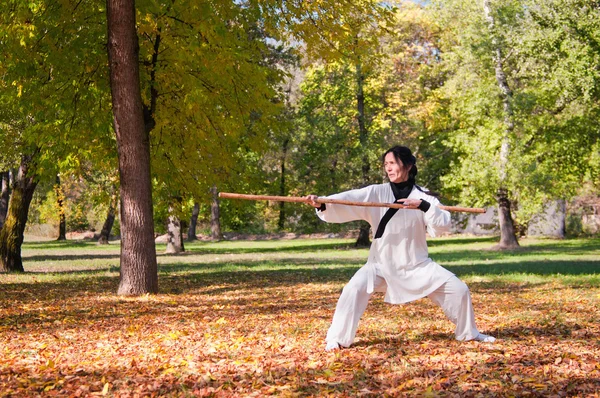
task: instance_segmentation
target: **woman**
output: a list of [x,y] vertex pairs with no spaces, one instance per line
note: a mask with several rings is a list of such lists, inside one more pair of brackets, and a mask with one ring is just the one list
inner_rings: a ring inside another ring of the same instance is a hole
[[403,205],[403,209],[317,204],[318,195],[307,195],[306,200],[316,208],[318,216],[324,221],[338,223],[360,220],[368,221],[375,234],[366,265],[359,269],[344,288],[338,302],[326,339],[326,351],[350,346],[354,340],[359,320],[366,308],[370,297],[374,291],[385,292],[385,301],[394,304],[406,303],[426,296],[442,308],[447,317],[456,325],[455,338],[461,341],[474,340],[494,343],[495,338],[479,332],[475,324],[474,314],[468,287],[453,274],[436,263],[429,258],[426,240],[426,231],[432,236],[449,230],[451,222],[449,213],[439,208],[439,200],[414,183],[417,173],[416,160],[408,147],[396,146],[387,151],[383,157],[384,168],[390,183],[370,186],[333,195],[328,198],[364,202],[397,202]]

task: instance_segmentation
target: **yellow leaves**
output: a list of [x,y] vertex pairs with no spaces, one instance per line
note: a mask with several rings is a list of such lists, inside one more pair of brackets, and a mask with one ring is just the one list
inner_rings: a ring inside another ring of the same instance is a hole
[[12,84],[13,87],[14,85],[17,89],[17,97],[19,97],[19,99],[22,95],[23,87],[23,85],[16,81],[13,81]]
[[43,370],[54,369],[56,365],[56,364],[52,359],[48,359],[44,365],[40,366],[40,370],[45,371]]
[[[261,252],[260,262],[299,256],[293,270],[249,272],[246,264],[257,257],[246,253],[241,258],[244,269],[210,274],[204,268],[196,274],[170,274],[162,280],[164,290],[176,285],[181,293],[158,295],[137,299],[123,299],[107,293],[117,284],[114,274],[106,282],[87,277],[74,284],[60,281],[32,283],[27,286],[30,295],[22,295],[23,283],[0,282],[0,357],[0,388],[4,395],[19,396],[236,396],[382,396],[557,396],[568,389],[570,396],[594,396],[600,377],[599,348],[593,337],[600,333],[594,297],[598,294],[598,288],[556,288],[543,283],[522,285],[486,280],[469,281],[478,311],[478,326],[502,339],[494,348],[474,342],[468,343],[453,341],[453,325],[444,318],[437,307],[425,299],[402,307],[383,304],[381,295],[373,297],[359,327],[357,344],[334,353],[324,352],[323,342],[343,280],[336,274],[314,274],[303,245],[302,253],[289,250],[272,258]],[[206,261],[215,266],[215,256],[210,253],[197,262]],[[326,250],[310,255],[320,262],[326,255]],[[356,258],[357,252],[335,254]],[[235,256],[228,254],[226,262],[235,262]],[[554,332],[558,330],[572,329],[572,334]],[[577,329],[587,332],[577,336]],[[310,284],[306,272],[311,272]]]

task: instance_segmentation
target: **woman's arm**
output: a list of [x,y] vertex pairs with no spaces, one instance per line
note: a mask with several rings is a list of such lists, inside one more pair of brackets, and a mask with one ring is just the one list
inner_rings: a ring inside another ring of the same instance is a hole
[[424,216],[425,223],[427,227],[427,232],[433,237],[443,233],[449,232],[451,228],[451,217],[449,212],[438,207],[440,203],[438,199],[430,195],[426,195],[421,200],[425,201],[429,204],[429,208],[425,211]]
[[[328,204],[323,207],[315,201],[319,197],[315,195],[308,195],[306,197],[310,204],[317,209],[317,214],[323,221],[335,223],[340,223],[358,220],[365,220],[371,224],[374,218],[376,213],[380,212],[379,208],[372,208],[357,206],[352,206],[336,204]],[[352,190],[328,196],[327,198],[358,202],[381,202],[373,186],[369,186],[364,188]]]

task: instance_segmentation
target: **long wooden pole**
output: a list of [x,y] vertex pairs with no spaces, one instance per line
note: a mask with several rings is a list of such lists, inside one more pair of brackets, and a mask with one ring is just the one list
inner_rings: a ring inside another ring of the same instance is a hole
[[[229,199],[256,200],[275,201],[302,203],[308,203],[305,197],[279,196],[242,194],[234,193],[220,192],[218,197]],[[404,209],[403,205],[396,203],[361,202],[333,199],[323,197],[319,197],[314,201],[318,203],[325,203],[347,205],[352,206],[375,207],[382,207]],[[454,206],[446,206],[440,205],[439,208],[449,211],[454,212],[479,213],[484,213],[487,211],[482,208],[473,208]]]

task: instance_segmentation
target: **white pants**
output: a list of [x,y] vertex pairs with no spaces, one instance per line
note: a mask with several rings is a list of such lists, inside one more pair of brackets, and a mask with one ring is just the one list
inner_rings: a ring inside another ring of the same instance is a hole
[[[354,340],[359,321],[367,306],[371,294],[367,292],[368,276],[367,271],[364,266],[355,274],[344,288],[338,301],[331,325],[328,331],[326,339],[327,342],[336,342],[340,345],[346,347],[350,346]],[[448,318],[456,325],[455,336],[456,340],[472,340],[478,336],[479,332],[476,327],[474,314],[469,289],[465,283],[453,276],[436,290],[427,296],[442,309]],[[374,291],[386,291],[386,282],[377,268],[377,276],[374,282]]]

